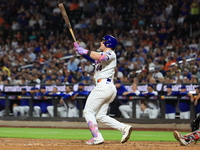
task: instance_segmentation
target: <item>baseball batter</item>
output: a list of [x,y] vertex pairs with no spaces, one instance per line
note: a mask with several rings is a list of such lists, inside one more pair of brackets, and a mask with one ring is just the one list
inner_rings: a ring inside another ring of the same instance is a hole
[[97,121],[101,122],[113,128],[117,129],[122,132],[121,144],[127,142],[129,138],[132,131],[132,126],[128,125],[127,125],[116,120],[107,115],[108,107],[109,109],[109,104],[115,99],[116,95],[116,89],[114,83],[113,85],[113,80],[115,71],[116,63],[116,55],[114,51],[113,51],[117,45],[118,43],[116,39],[112,36],[110,35],[106,35],[100,43],[100,48],[99,48],[102,52],[98,53],[100,52],[90,51],[85,49],[75,42],[74,46],[77,52],[85,58],[89,60],[93,63],[95,64],[95,75],[94,73],[95,82],[96,86],[95,87],[91,92],[87,99],[86,104],[84,110],[84,115],[88,126],[91,132],[93,137],[85,143],[89,145],[94,145],[103,143],[104,139],[98,128],[98,126]]

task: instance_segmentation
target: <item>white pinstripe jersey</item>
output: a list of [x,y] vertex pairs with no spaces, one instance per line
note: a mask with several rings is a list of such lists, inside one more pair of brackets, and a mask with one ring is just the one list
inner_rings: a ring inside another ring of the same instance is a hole
[[112,79],[114,78],[115,68],[117,63],[116,59],[116,55],[114,51],[113,50],[109,50],[105,52],[101,52],[101,56],[102,54],[106,54],[108,56],[108,60],[106,61],[101,61],[103,62],[96,61],[95,66],[95,72],[94,76],[95,80],[102,79]]

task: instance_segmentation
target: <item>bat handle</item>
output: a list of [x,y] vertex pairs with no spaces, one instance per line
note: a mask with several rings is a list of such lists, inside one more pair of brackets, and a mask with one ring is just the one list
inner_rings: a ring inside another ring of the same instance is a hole
[[69,29],[75,43],[76,42],[78,41],[76,39],[73,31],[71,27],[70,29]]

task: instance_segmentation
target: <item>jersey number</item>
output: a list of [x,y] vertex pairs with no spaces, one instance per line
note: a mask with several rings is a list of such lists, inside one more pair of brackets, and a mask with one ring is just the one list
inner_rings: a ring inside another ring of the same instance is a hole
[[101,71],[102,69],[102,65],[98,65],[96,69],[96,71]]

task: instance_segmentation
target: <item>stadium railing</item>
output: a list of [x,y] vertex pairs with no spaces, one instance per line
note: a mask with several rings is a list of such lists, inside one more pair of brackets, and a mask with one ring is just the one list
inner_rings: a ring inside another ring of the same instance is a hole
[[[123,118],[118,116],[118,120],[121,120],[126,122],[153,123],[188,123],[195,117],[195,113],[194,104],[189,100],[191,99],[187,96],[170,96],[160,95],[158,96],[145,97],[137,96],[118,96],[117,95],[116,100],[127,100],[132,102],[132,118],[128,119]],[[59,96],[27,96],[11,95],[7,95],[5,96],[0,96],[0,100],[4,99],[6,101],[5,114],[4,116],[0,117],[0,120],[31,120],[46,121],[44,120],[52,121],[56,121],[54,120],[60,121],[64,120],[71,121],[84,121],[83,113],[83,109],[84,103],[83,105],[83,100],[86,100],[87,96],[77,96],[76,99],[79,103],[78,107],[79,113],[79,117],[77,118],[59,117],[57,113],[57,108],[59,101],[61,97]],[[171,100],[179,102],[180,100],[190,102],[190,107],[191,116],[190,119],[178,119],[180,118],[172,119],[165,119],[165,104],[166,100]],[[136,101],[141,100],[146,101],[144,100],[158,101],[160,106],[160,113],[159,117],[155,119],[139,118],[136,119]],[[52,103],[54,107],[54,117],[33,117],[33,105],[34,101],[39,101],[42,100],[52,100]],[[30,107],[29,112],[29,116],[27,117],[15,117],[11,115],[10,114],[10,102],[13,100],[22,100],[20,99],[25,99],[29,101],[29,105]],[[67,100],[68,99],[64,100],[67,101]]]

